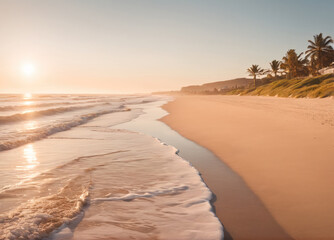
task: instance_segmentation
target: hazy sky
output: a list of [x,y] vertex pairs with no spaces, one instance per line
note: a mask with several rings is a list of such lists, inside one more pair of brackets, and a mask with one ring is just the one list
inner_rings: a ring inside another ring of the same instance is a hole
[[[229,79],[246,76],[246,69],[252,64],[258,64],[264,68],[268,68],[268,62],[274,59],[280,60],[288,49],[293,48],[300,52],[305,50],[312,36],[321,32],[334,37],[333,19],[334,1],[283,0],[205,1],[188,0],[142,1],[138,0],[130,1],[125,0],[113,1],[56,0],[52,1],[46,0],[0,0],[0,92],[85,92],[108,93],[143,92],[178,89],[182,86]],[[22,68],[28,64],[34,68],[30,77],[22,72]]]

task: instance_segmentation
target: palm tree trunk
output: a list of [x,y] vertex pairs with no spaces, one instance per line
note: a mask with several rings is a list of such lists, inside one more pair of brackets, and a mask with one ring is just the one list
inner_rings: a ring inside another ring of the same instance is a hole
[[256,79],[256,75],[254,75],[254,85],[256,89],[257,85],[256,82],[257,84]]

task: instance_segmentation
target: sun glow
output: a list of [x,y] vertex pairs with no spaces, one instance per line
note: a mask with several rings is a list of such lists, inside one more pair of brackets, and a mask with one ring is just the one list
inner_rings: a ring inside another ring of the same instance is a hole
[[27,130],[33,130],[37,128],[38,126],[36,122],[37,121],[30,121],[24,124],[24,128]]
[[[31,101],[25,101],[23,103],[25,106],[29,106],[33,104],[35,102]],[[25,97],[23,98],[26,100],[27,99],[31,99],[32,96],[31,96],[27,98]]]
[[[32,94],[30,93],[25,93],[23,96],[23,98],[24,100],[28,100],[32,98]],[[28,104],[26,105],[31,105],[29,104]]]
[[23,75],[27,77],[32,77],[30,76],[34,75],[36,68],[35,70],[35,66],[31,63],[27,63],[23,64],[21,68]]

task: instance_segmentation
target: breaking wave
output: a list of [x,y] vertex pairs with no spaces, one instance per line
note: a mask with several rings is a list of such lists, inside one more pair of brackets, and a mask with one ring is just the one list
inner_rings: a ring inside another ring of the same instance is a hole
[[83,124],[99,116],[115,112],[125,111],[129,111],[129,109],[121,109],[117,110],[111,110],[101,111],[93,113],[85,114],[78,117],[74,117],[72,120],[55,123],[44,127],[39,128],[23,133],[19,133],[20,136],[14,137],[10,140],[2,140],[0,143],[0,151],[7,150],[38,140],[42,139],[51,135],[55,133],[68,130],[72,128]]
[[52,108],[44,110],[34,111],[33,110],[25,112],[7,116],[0,116],[0,123],[11,123],[19,121],[30,120],[39,117],[52,115],[66,112],[79,110],[89,108],[95,107],[97,105],[86,105],[84,106],[78,106],[66,107]]
[[[213,212],[210,202],[212,194],[202,180],[197,170],[188,162],[177,155],[178,150],[161,142],[157,139],[147,135],[122,129],[113,129],[109,127],[115,123],[122,123],[135,119],[140,112],[140,106],[157,100],[153,97],[67,96],[37,96],[39,101],[62,100],[62,107],[36,111],[32,113],[24,113],[14,114],[0,120],[0,150],[10,150],[0,152],[0,167],[7,171],[0,171],[1,186],[0,193],[0,240],[12,240],[16,239],[39,240],[132,239],[173,239],[184,240],[197,239],[206,240],[221,239],[223,235],[223,227]],[[77,100],[94,101],[92,107],[75,104]],[[36,128],[25,128],[25,123],[36,122]],[[14,149],[15,147],[45,138],[45,140]],[[48,102],[40,102],[39,107],[50,107],[42,104],[52,104]],[[129,104],[134,108],[131,112],[125,106]],[[51,138],[46,138],[55,133],[59,133]],[[63,102],[72,103],[67,105]]]

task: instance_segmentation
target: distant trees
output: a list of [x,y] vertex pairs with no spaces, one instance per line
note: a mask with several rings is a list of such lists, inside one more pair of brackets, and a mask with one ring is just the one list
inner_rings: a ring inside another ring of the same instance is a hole
[[264,73],[264,69],[260,68],[259,65],[252,65],[251,67],[247,69],[247,73],[248,72],[250,76],[253,76],[254,81],[254,85],[256,88],[257,84],[257,76],[265,74]]
[[270,62],[270,65],[271,69],[269,71],[273,73],[275,78],[277,77],[277,74],[280,68],[281,62],[276,60],[274,60]]
[[[257,76],[263,75],[265,73],[269,73],[266,78],[262,79],[262,83],[270,82],[278,78],[277,75],[278,73],[283,71],[288,79],[310,75],[314,76],[319,74],[319,70],[330,65],[330,64],[334,62],[334,50],[332,45],[334,42],[333,38],[330,36],[323,37],[322,33],[313,36],[313,40],[308,40],[309,44],[305,53],[305,57],[303,52],[299,54],[296,53],[295,49],[289,49],[285,55],[282,59],[282,61],[274,60],[269,63],[271,69],[265,70],[259,67],[259,65],[254,64],[246,71],[253,77],[255,88],[257,85]],[[273,80],[273,74],[275,78]]]
[[307,67],[308,69],[309,75],[315,76],[318,75],[318,70],[319,70],[315,59],[313,55],[312,57],[311,55],[309,63]]
[[313,36],[313,40],[309,40],[307,41],[311,44],[307,46],[308,50],[304,53],[306,53],[306,57],[310,57],[311,59],[311,64],[318,70],[329,65],[334,59],[333,47],[330,45],[333,43],[333,39],[329,36],[323,37],[322,33]]
[[301,57],[303,53],[300,53],[298,56],[297,53],[296,54],[295,49],[290,49],[282,59],[282,62],[280,66],[286,73],[288,78],[293,78],[299,76],[307,75],[307,69],[305,65],[308,62],[306,58],[302,59]]

